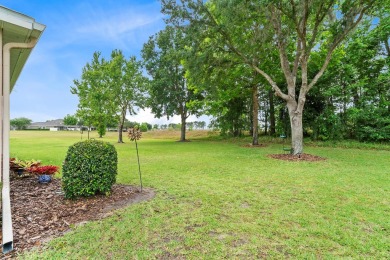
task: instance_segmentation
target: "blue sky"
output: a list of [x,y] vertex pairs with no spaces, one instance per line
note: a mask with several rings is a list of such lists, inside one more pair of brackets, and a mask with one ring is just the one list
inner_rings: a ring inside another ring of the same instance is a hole
[[[68,114],[74,114],[77,108],[78,98],[70,93],[70,88],[73,84],[73,80],[80,78],[82,70],[86,63],[90,61],[95,51],[100,51],[104,57],[108,57],[113,49],[121,49],[127,57],[134,55],[139,58],[142,47],[149,37],[164,28],[163,16],[160,12],[160,2],[153,0],[69,0],[65,1],[29,0],[3,0],[0,4],[8,8],[32,17],[38,22],[46,25],[45,31],[30,56],[11,94],[11,118],[22,117],[31,118],[34,122],[62,118]],[[128,117],[132,121],[155,123],[166,123],[163,119],[157,120],[147,111],[139,111],[138,116]],[[175,117],[170,122],[180,123],[179,117]],[[199,120],[195,118],[188,121]]]

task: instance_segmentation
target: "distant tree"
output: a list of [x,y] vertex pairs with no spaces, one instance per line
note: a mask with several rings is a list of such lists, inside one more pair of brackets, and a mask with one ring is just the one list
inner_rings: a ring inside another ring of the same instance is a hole
[[115,117],[113,118],[107,122],[107,128],[116,129],[114,128],[118,127],[118,119],[119,118]]
[[150,124],[146,122],[143,123],[141,123],[146,125],[148,130],[152,130],[153,127],[152,124]]
[[204,129],[206,125],[206,122],[205,121],[202,121],[198,122],[198,124],[199,128]]
[[87,63],[82,72],[81,80],[74,80],[74,87],[71,87],[71,94],[78,94],[79,100],[78,109],[75,115],[85,122],[88,126],[92,125],[96,127],[100,138],[105,134],[107,125],[116,114],[117,106],[112,100],[114,100],[114,93],[108,84],[107,61],[100,57],[101,53],[95,51],[91,63]]
[[64,117],[63,121],[64,125],[77,125],[78,121],[77,117],[73,115],[68,114]]
[[139,128],[140,128],[140,131],[143,132],[147,132],[148,130],[148,124],[146,123],[142,123]]
[[187,126],[186,126],[191,132],[194,128],[194,122],[187,122]]
[[124,127],[129,128],[133,128],[138,125],[139,125],[138,123],[133,121],[125,120],[124,125]]
[[158,124],[154,124],[153,127],[153,129],[157,129],[155,130],[159,129],[159,125]]
[[20,117],[20,118],[11,119],[10,121],[10,125],[18,130],[22,130],[27,128],[27,126],[31,124],[32,120],[24,117]]
[[171,123],[169,125],[168,123],[168,128],[171,129],[176,130],[181,129],[181,124]]
[[148,106],[150,106],[152,111],[159,118],[163,116],[171,117],[178,114],[181,118],[181,134],[180,141],[185,141],[186,125],[187,118],[192,114],[197,114],[199,109],[195,106],[190,106],[190,103],[201,98],[200,93],[196,93],[187,83],[185,76],[186,71],[183,67],[182,62],[185,56],[186,47],[188,38],[181,30],[168,25],[166,28],[150,38],[148,42],[143,46],[142,54],[147,72],[152,78],[151,82],[148,89],[149,99]]
[[118,132],[118,143],[123,143],[122,133],[127,112],[131,115],[135,114],[135,110],[134,107],[143,107],[143,90],[148,80],[142,75],[141,67],[141,63],[137,61],[135,55],[126,60],[121,50],[114,50],[111,55],[111,59],[108,64],[108,69],[107,71],[110,88],[113,93],[114,98],[112,101],[116,107],[117,118]]
[[96,127],[101,138],[104,135],[107,127],[113,124],[118,125],[118,143],[123,142],[122,133],[125,119],[127,112],[134,115],[134,106],[142,107],[142,89],[147,80],[142,75],[140,62],[136,61],[136,57],[130,57],[127,61],[119,49],[111,52],[111,59],[108,61],[100,57],[99,51],[94,53],[92,62],[87,64],[83,69],[81,81],[75,79],[74,85],[71,89],[71,93],[79,95],[79,103],[76,115],[86,122]]

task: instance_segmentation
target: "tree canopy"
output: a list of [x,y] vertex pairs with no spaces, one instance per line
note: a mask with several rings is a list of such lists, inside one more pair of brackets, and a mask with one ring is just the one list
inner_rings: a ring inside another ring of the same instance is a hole
[[181,119],[181,136],[180,141],[185,141],[186,123],[186,119],[192,114],[198,114],[198,106],[191,106],[191,102],[201,98],[200,93],[196,93],[193,88],[189,85],[185,77],[186,72],[182,63],[186,54],[186,46],[188,42],[188,36],[179,28],[171,26],[167,26],[166,28],[155,35],[150,37],[148,42],[144,44],[142,51],[142,56],[144,60],[145,68],[152,79],[148,87],[148,93],[149,97],[147,101],[147,106],[151,107],[152,112],[159,118],[166,115],[168,119],[175,115],[180,115]]
[[[121,51],[112,51],[111,59],[105,60],[95,53],[92,62],[84,67],[81,81],[76,81],[72,92],[79,95],[80,101],[77,115],[87,124],[104,130],[104,126],[117,124],[119,131],[118,142],[122,142],[121,134],[126,115],[134,113],[136,107],[149,107],[156,117],[180,115],[181,124],[171,124],[171,128],[181,127],[181,141],[185,140],[186,127],[192,129],[196,126],[187,120],[190,115],[206,114],[213,117],[209,125],[220,130],[222,134],[240,135],[249,131],[256,145],[259,133],[290,136],[294,155],[303,153],[303,136],[323,140],[345,138],[353,138],[363,141],[376,141],[381,142],[390,140],[389,43],[390,27],[388,11],[390,0],[365,0],[357,1],[345,0],[241,1],[219,0],[162,0],[162,12],[165,16],[166,27],[154,35],[144,44],[141,54],[143,61],[137,61],[134,55],[127,60]],[[150,78],[142,76],[143,68]],[[158,128],[163,129],[169,128],[167,123]]]
[[15,118],[10,120],[10,125],[18,130],[22,130],[27,128],[27,126],[31,124],[32,120],[25,117],[21,117],[19,118]]
[[66,125],[76,125],[78,124],[78,120],[76,116],[68,114],[64,117],[63,121],[65,126]]
[[131,115],[135,113],[135,107],[144,107],[143,98],[143,93],[147,84],[147,78],[142,75],[141,67],[141,63],[137,61],[135,56],[131,56],[128,60],[126,60],[121,50],[114,50],[111,55],[111,59],[108,64],[109,85],[114,97],[115,97],[112,101],[116,107],[116,114],[119,115],[118,124],[118,143],[123,143],[122,133],[127,113]]
[[87,63],[82,72],[81,80],[74,80],[74,87],[71,87],[71,94],[78,94],[79,100],[78,108],[76,115],[86,124],[90,126],[92,125],[96,127],[100,137],[104,135],[107,127],[112,125],[114,121],[119,126],[118,137],[118,142],[123,142],[122,137],[122,132],[123,126],[127,112],[134,114],[134,106],[143,106],[140,101],[146,78],[142,76],[141,69],[141,65],[134,56],[126,60],[121,51],[113,49],[110,60],[104,60],[99,52],[95,52],[91,63]]
[[114,100],[114,94],[111,90],[109,84],[109,76],[107,68],[108,63],[105,59],[101,58],[101,53],[95,51],[92,61],[85,66],[82,71],[82,75],[80,80],[74,80],[74,87],[71,87],[71,94],[77,94],[79,98],[79,103],[76,115],[88,125],[92,125],[96,127],[100,137],[104,135],[106,131],[106,127],[109,121],[115,116],[116,108],[112,100]]
[[[303,133],[302,116],[307,94],[322,76],[328,66],[334,51],[360,22],[364,16],[372,10],[374,1],[338,1],[334,0],[322,1],[310,1],[306,0],[294,1],[234,1],[222,0],[205,2],[192,0],[178,2],[174,0],[163,0],[163,12],[168,15],[171,22],[188,29],[193,33],[197,33],[198,40],[203,41],[208,38],[214,38],[218,48],[226,49],[235,54],[241,61],[249,66],[266,80],[276,94],[286,102],[291,126],[292,148],[295,155],[303,152]],[[319,50],[323,50],[323,55],[319,56],[320,62],[319,69],[309,79],[308,68],[313,66],[312,54],[319,52]],[[276,48],[280,62],[278,68],[268,67],[269,61],[266,53],[272,53]],[[275,73],[278,69],[283,73],[286,90],[278,84]]]

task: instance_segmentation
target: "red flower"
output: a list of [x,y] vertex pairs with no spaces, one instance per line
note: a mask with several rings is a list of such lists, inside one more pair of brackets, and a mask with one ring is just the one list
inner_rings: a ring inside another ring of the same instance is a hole
[[38,175],[50,175],[55,174],[58,170],[59,167],[57,166],[52,165],[48,165],[46,166],[34,166],[27,169],[28,172]]

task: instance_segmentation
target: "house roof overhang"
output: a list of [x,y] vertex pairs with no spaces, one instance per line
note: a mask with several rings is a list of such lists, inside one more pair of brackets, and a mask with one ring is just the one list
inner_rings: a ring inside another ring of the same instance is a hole
[[10,92],[13,88],[33,48],[44,30],[45,26],[36,22],[33,18],[11,10],[0,5],[0,45],[2,49],[0,54],[0,83],[1,87],[0,112],[1,147],[2,161],[1,165],[2,189],[2,231],[3,253],[5,254],[13,250],[13,237],[10,196],[9,167],[9,157],[10,103]]
[[[24,43],[30,42],[31,38],[39,39],[45,28],[45,25],[38,23],[32,18],[23,14],[14,11],[0,5],[0,28],[3,32],[3,45],[7,43],[13,42],[17,42]],[[10,84],[11,92],[29,56],[31,52],[31,49],[12,49],[10,59]]]

